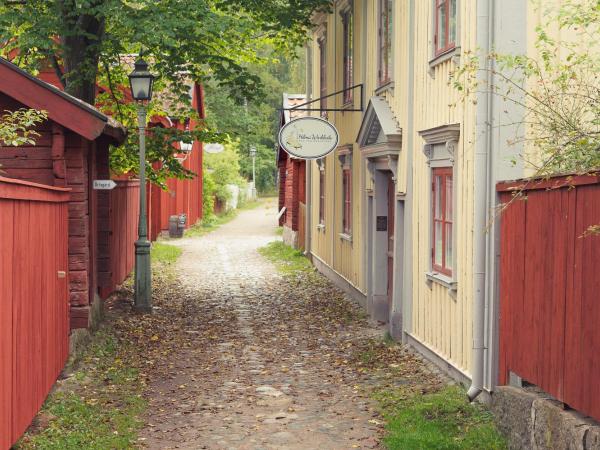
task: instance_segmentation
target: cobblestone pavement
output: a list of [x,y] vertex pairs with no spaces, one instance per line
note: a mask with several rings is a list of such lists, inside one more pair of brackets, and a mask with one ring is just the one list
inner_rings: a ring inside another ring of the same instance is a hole
[[273,265],[258,254],[257,249],[276,239],[276,205],[272,202],[256,209],[241,212],[237,218],[214,232],[199,238],[184,239],[177,242],[184,250],[177,267],[179,282],[196,303],[184,326],[187,333],[199,336],[192,348],[182,348],[180,353],[172,357],[172,375],[150,387],[154,393],[150,399],[148,423],[140,435],[148,448],[211,449],[331,449],[379,448],[379,425],[371,403],[357,386],[358,374],[338,361],[337,347],[355,339],[381,333],[363,320],[327,328],[321,318],[313,318],[305,300],[308,296],[327,293],[278,275]]

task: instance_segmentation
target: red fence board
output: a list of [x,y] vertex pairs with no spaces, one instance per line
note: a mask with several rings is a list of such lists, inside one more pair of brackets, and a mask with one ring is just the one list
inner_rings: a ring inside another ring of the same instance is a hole
[[[39,409],[66,361],[69,349],[68,306],[68,279],[66,275],[68,267],[68,245],[67,203],[69,196],[67,190],[40,186],[0,178],[0,285],[0,448],[8,448],[21,436]],[[59,276],[59,272],[64,272],[65,277]]]
[[600,421],[600,365],[597,355],[600,344],[600,303],[598,297],[600,290],[600,279],[597,275],[597,268],[600,263],[600,234],[585,235],[590,226],[600,225],[600,180],[596,177],[562,177],[526,184],[520,182],[499,184],[501,202],[508,203],[512,198],[511,190],[516,186],[527,186],[522,199],[513,200],[501,216],[500,330],[499,384],[507,384],[509,371],[514,373],[577,410]]
[[103,280],[101,294],[105,299],[119,285],[125,280],[134,268],[135,258],[135,249],[134,244],[137,237],[137,228],[139,212],[139,180],[116,180],[117,186],[110,191],[109,202],[110,206],[109,223],[110,233],[108,241],[108,249],[109,280]]

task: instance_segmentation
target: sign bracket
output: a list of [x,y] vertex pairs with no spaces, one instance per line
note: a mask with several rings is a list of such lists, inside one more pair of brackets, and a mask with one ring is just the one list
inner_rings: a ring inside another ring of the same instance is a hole
[[[296,111],[298,110],[312,112],[364,112],[364,97],[363,93],[364,87],[363,83],[361,83],[335,92],[301,104],[288,108],[279,108],[280,111]],[[321,100],[338,95],[342,94],[348,91],[353,91],[357,89],[359,89],[360,93],[360,108],[304,108],[304,106],[310,105]]]

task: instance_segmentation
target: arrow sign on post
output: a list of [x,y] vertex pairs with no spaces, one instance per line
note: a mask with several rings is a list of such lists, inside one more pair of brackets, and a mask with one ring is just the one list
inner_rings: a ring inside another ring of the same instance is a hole
[[117,186],[117,184],[112,180],[94,180],[93,183],[93,189],[98,190],[111,190]]

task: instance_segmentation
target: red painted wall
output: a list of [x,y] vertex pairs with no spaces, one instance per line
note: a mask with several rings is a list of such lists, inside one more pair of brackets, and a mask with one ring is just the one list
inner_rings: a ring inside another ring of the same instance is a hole
[[299,203],[306,203],[305,173],[306,167],[306,162],[302,160],[291,158],[281,149],[279,164],[279,210],[285,206],[287,210],[280,219],[280,226],[285,225],[295,231],[299,230],[300,213],[299,212],[300,207]]
[[117,186],[109,192],[109,203],[110,207],[109,222],[110,234],[108,238],[108,264],[109,272],[103,280],[101,290],[101,297],[106,298],[126,279],[133,270],[135,265],[135,248],[134,244],[137,238],[139,211],[139,180],[116,180]]
[[0,274],[0,449],[8,448],[22,435],[39,409],[63,367],[69,352],[69,325],[68,278],[58,274],[67,272],[68,260],[68,190],[24,183],[0,177]]
[[[600,347],[600,304],[599,300],[600,278],[597,274],[600,263],[600,234],[585,236],[588,227],[600,224],[600,176],[562,177],[540,182],[531,182],[525,190],[526,200],[516,200],[511,203],[501,217],[500,330],[499,384],[507,384],[509,371],[536,385],[571,407],[600,421],[600,365],[597,360]],[[512,197],[512,190],[520,183],[506,183],[498,186],[502,203],[509,203]]]
[[[203,179],[202,165],[203,161],[203,143],[194,141],[192,151],[183,164],[185,168],[196,174],[194,178],[185,180],[171,179],[166,182],[169,190],[165,191],[156,186],[148,187],[149,209],[149,225],[151,239],[155,240],[161,232],[169,231],[169,216],[174,215],[186,214],[188,227],[202,219]],[[197,111],[200,118],[205,118],[203,87],[196,84],[193,89],[192,106]],[[198,124],[192,120],[188,126],[193,130]],[[177,123],[173,125],[183,130],[183,124]]]
[[[114,193],[92,190],[93,179],[109,179],[108,156],[109,142],[102,137],[92,142],[68,130],[49,119],[38,128],[40,135],[33,146],[15,147],[0,147],[0,163],[3,174],[11,178],[25,180],[52,186],[66,186],[72,189],[68,206],[69,258],[69,288],[71,329],[88,327],[90,316],[90,307],[97,293],[105,297],[133,270],[134,260],[133,243],[137,237],[137,226],[139,186],[131,186],[123,191],[121,185]],[[160,232],[168,230],[168,217],[172,215],[184,213],[188,218],[188,225],[196,223],[202,216],[202,143],[196,142],[190,155],[183,165],[198,175],[190,180],[168,180],[170,191],[166,192],[155,186],[148,188],[148,214],[150,239],[154,240]],[[201,86],[195,85],[193,95],[193,104],[200,116],[204,117],[203,94]],[[0,92],[0,110],[14,110],[25,106]],[[130,205],[122,209],[123,204]]]
[[[108,233],[99,222],[103,213],[103,204],[101,194],[91,188],[93,179],[107,173],[109,143],[102,139],[92,142],[72,132],[50,120],[36,128],[40,135],[33,146],[13,147],[0,147],[0,166],[4,176],[51,186],[65,186],[71,189],[68,207],[69,281],[70,315],[72,328],[83,328],[88,326],[90,306],[98,289],[98,273],[102,236],[102,232]],[[13,110],[25,106],[0,93],[0,110]]]

